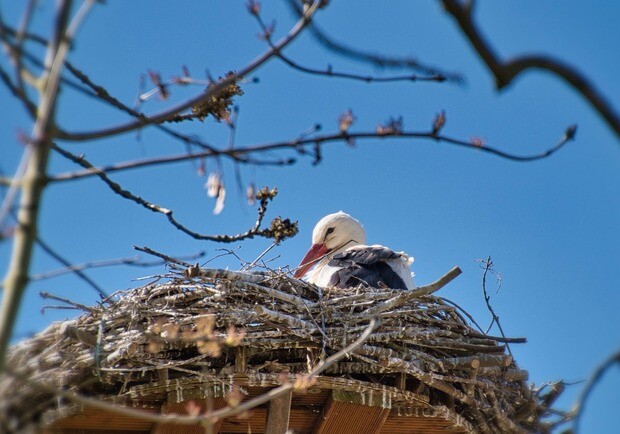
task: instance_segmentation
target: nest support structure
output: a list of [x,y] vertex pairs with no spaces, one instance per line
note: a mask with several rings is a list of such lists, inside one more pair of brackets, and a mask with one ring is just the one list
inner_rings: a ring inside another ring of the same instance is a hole
[[[549,432],[552,400],[527,384],[528,373],[520,369],[505,348],[511,339],[489,336],[471,327],[457,308],[431,293],[456,276],[448,274],[433,284],[409,292],[375,288],[321,289],[277,272],[251,273],[192,268],[167,280],[118,293],[112,302],[91,308],[74,320],[55,323],[36,336],[15,346],[9,354],[10,373],[0,379],[0,432],[76,432],[71,428],[95,428],[103,424],[128,431],[165,433],[173,425],[127,417],[121,422],[106,411],[90,409],[86,403],[53,393],[53,389],[159,414],[191,413],[188,402],[202,413],[250,399],[286,382],[295,385],[287,395],[242,415],[245,419],[221,419],[208,427],[213,432],[268,432],[269,423],[278,423],[278,401],[292,432],[516,432]],[[365,341],[316,376],[308,377],[307,373],[360,337],[373,321],[377,325]]]

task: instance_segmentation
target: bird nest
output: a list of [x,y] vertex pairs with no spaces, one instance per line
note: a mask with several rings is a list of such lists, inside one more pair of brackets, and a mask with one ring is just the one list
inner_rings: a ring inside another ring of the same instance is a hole
[[[357,381],[359,391],[381,384],[391,407],[413,403],[402,396],[417,397],[417,405],[449,409],[467,430],[478,432],[545,432],[550,425],[543,420],[551,413],[551,399],[526,384],[528,372],[518,369],[505,344],[518,340],[489,336],[470,327],[459,308],[431,294],[461,272],[457,268],[433,284],[408,291],[362,287],[343,289],[331,288],[321,289],[277,272],[249,273],[191,268],[163,282],[157,282],[119,293],[106,306],[80,307],[88,312],[76,319],[53,324],[41,333],[13,348],[9,357],[10,373],[0,380],[0,430],[17,431],[30,423],[45,424],[62,414],[62,408],[72,405],[67,393],[83,397],[114,398],[114,402],[134,405],[141,400],[149,400],[149,385],[176,382],[234,382],[235,373],[279,383],[304,378],[298,388],[311,387],[316,378],[303,376],[321,364],[327,365],[319,376],[323,383],[331,381],[334,388],[349,381]],[[365,334],[369,337],[336,361],[324,362]],[[60,398],[54,390],[64,390]]]

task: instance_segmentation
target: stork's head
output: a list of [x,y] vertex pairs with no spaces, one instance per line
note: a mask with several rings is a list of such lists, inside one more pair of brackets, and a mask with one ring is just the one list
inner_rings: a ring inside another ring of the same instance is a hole
[[326,255],[332,255],[353,246],[365,243],[366,235],[363,227],[360,222],[344,212],[341,211],[336,213],[325,216],[318,222],[313,231],[312,240],[312,245],[300,263],[294,275],[297,278],[304,276],[308,270],[322,258]]

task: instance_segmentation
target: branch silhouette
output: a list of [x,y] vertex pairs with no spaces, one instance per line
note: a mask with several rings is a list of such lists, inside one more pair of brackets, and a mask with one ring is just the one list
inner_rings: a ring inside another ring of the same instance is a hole
[[530,55],[518,57],[509,61],[502,61],[499,56],[477,26],[472,16],[474,1],[465,2],[458,0],[442,0],[443,7],[456,21],[464,35],[469,41],[495,78],[497,90],[500,90],[510,85],[515,78],[523,72],[529,69],[538,69],[552,73],[563,80],[583,96],[601,116],[620,139],[620,116],[596,86],[584,75],[572,66],[562,61],[549,56],[535,55]]
[[[412,57],[402,56],[390,56],[380,53],[372,52],[349,46],[333,38],[320,28],[316,23],[312,22],[309,26],[309,34],[313,36],[318,43],[328,50],[333,52],[341,56],[363,63],[367,63],[382,69],[407,69],[420,72],[428,76],[442,77],[441,82],[445,80],[460,83],[464,81],[460,74],[444,72],[434,67],[427,65]],[[298,16],[302,13],[298,4],[292,0],[288,0],[287,2],[291,10]]]

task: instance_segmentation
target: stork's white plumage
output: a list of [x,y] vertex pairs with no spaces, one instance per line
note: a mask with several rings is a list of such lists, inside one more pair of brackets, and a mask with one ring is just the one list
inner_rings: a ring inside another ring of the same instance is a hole
[[311,247],[303,258],[294,275],[298,278],[305,276],[307,281],[323,287],[327,286],[346,287],[364,284],[374,287],[387,287],[399,289],[414,289],[413,277],[409,267],[414,260],[403,252],[396,252],[386,247],[378,245],[365,245],[366,237],[365,231],[360,222],[344,212],[340,211],[326,216],[318,222],[313,231]]

